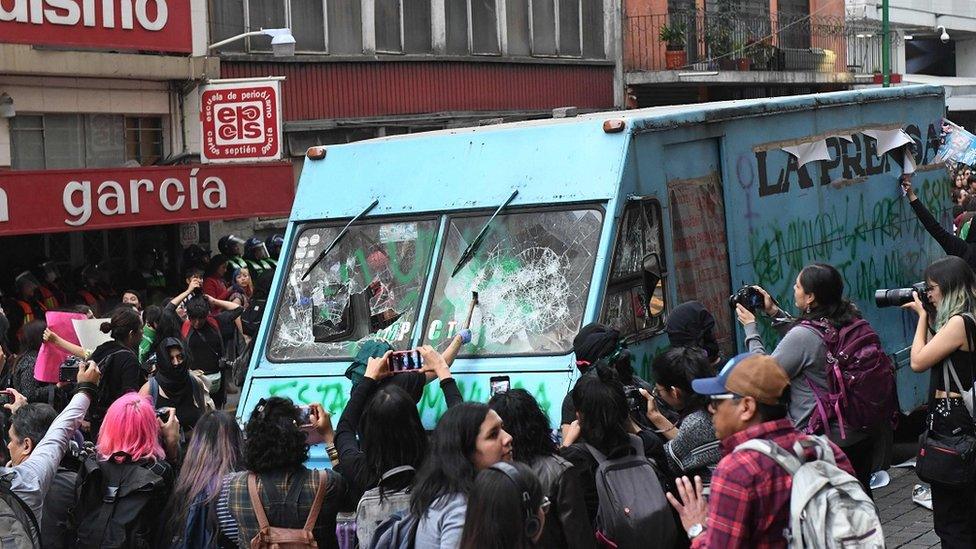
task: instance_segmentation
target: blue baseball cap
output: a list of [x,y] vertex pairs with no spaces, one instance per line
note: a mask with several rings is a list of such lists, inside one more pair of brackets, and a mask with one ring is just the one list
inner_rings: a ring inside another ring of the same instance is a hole
[[695,392],[702,395],[711,396],[732,394],[741,397],[750,396],[760,402],[771,405],[778,404],[785,388],[789,385],[789,378],[785,372],[771,356],[747,352],[735,356],[726,363],[716,377],[692,380],[692,387]]

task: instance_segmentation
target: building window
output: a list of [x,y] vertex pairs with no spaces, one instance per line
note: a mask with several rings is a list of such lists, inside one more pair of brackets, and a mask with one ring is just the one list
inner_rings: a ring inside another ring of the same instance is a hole
[[[211,44],[255,29],[289,27],[296,40],[296,52],[320,53],[332,50],[338,53],[362,53],[360,0],[209,0]],[[256,36],[235,41],[220,47],[219,51],[264,53],[271,52],[270,37]],[[327,46],[327,36],[331,38]]]
[[[514,8],[517,15],[508,17],[509,29],[508,42],[510,54],[517,55],[530,48],[531,54],[537,56],[580,57],[602,59],[606,57],[604,43],[604,19],[603,0],[530,0],[528,7],[523,3],[509,0],[508,9]],[[528,11],[530,19],[528,38],[521,27],[522,10]]]
[[126,160],[135,160],[142,166],[156,164],[163,156],[163,130],[161,117],[125,117],[125,126]]
[[448,53],[461,55],[472,54],[484,54],[495,55],[500,53],[498,34],[497,5],[496,0],[456,0],[445,2],[445,12],[447,31],[447,41],[446,48]]
[[98,168],[122,166],[127,160],[135,160],[144,165],[155,163],[163,156],[163,132],[161,117],[125,117],[121,115],[99,114],[45,114],[41,115],[19,115],[11,119],[11,168],[19,170],[47,169]]
[[386,53],[428,53],[432,52],[431,13],[430,0],[374,0],[375,43],[377,52]]

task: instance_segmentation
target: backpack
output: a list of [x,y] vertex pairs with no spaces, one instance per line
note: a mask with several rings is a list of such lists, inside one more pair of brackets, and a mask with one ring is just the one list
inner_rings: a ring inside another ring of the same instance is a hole
[[370,545],[369,549],[413,549],[419,523],[419,518],[408,511],[396,512],[377,527]]
[[[790,549],[809,547],[828,549],[848,547],[885,548],[881,522],[874,504],[857,479],[836,465],[834,452],[824,436],[810,436],[795,443],[792,455],[775,442],[759,439],[752,439],[737,446],[733,452],[752,450],[767,456],[789,472],[792,478],[790,505],[790,525],[787,534]],[[814,448],[817,459],[807,461],[804,448]]]
[[[297,549],[318,547],[313,532],[325,497],[328,475],[324,473],[320,473],[318,486],[311,509],[302,528],[298,529],[271,526],[259,495],[257,485],[257,476],[253,473],[248,473],[248,492],[253,510],[259,526],[259,531],[250,541],[250,549]],[[301,475],[293,479],[284,500],[286,506],[297,503],[302,487],[305,483],[305,475]],[[277,488],[272,482],[264,482],[261,487],[271,502],[279,501]]]
[[159,507],[166,499],[166,482],[163,477],[168,466],[161,462],[155,462],[149,465],[129,460],[118,462],[117,457],[128,457],[119,453],[104,461],[91,456],[84,463],[79,481],[77,503],[74,510],[72,523],[75,528],[76,547],[105,548],[151,548],[155,542],[153,538],[160,520]]
[[391,469],[383,474],[377,486],[365,492],[358,504],[356,514],[356,533],[360,547],[369,547],[379,526],[396,513],[408,510],[410,506],[410,486],[401,490],[380,492],[383,482],[402,473],[416,471],[413,467],[404,465]]
[[36,518],[28,505],[16,494],[11,489],[11,473],[0,478],[0,545],[5,549],[9,547],[15,549],[41,549],[40,530]]
[[815,396],[817,409],[810,419],[807,429],[807,433],[828,432],[830,419],[837,419],[841,437],[846,439],[846,426],[863,431],[893,420],[897,406],[894,365],[883,349],[879,338],[868,322],[862,319],[857,319],[838,330],[826,321],[801,321],[801,325],[810,327],[821,337],[826,348],[826,369],[827,393],[822,395],[810,384]]
[[610,459],[588,443],[585,446],[598,463],[596,474],[596,487],[599,503],[595,526],[598,537],[612,546],[627,547],[642,547],[654,539],[656,546],[669,547],[675,542],[677,529],[675,521],[654,465],[645,455],[642,440],[634,435],[629,435],[634,454]]
[[203,495],[198,495],[191,505],[187,513],[186,524],[182,535],[178,542],[172,545],[172,549],[208,549],[217,547],[217,534],[213,527],[216,523],[211,518],[210,508],[205,504]]

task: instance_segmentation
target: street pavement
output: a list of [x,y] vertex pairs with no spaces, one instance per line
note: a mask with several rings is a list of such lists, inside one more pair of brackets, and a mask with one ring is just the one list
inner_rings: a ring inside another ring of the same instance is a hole
[[878,506],[888,549],[901,548],[920,548],[939,547],[939,541],[933,529],[932,512],[912,501],[913,486],[921,483],[917,477],[913,468],[891,468],[888,472],[892,480],[887,486],[874,491],[875,501]]

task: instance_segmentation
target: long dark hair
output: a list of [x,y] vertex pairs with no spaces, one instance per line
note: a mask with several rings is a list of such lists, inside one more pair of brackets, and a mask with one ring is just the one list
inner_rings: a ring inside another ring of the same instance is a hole
[[20,350],[22,354],[31,351],[39,351],[43,341],[43,335],[48,326],[44,320],[34,320],[24,325],[20,340]]
[[240,428],[231,414],[219,411],[212,411],[203,415],[196,424],[186,452],[186,458],[182,466],[166,511],[164,515],[167,519],[167,530],[171,539],[178,542],[182,536],[190,506],[198,497],[202,497],[201,505],[208,505],[218,497],[220,492],[220,484],[226,474],[240,470],[243,464],[242,449],[242,437]]
[[551,429],[547,418],[532,395],[523,389],[513,389],[497,393],[490,399],[488,406],[500,416],[505,426],[505,431],[513,437],[513,458],[517,461],[530,464],[539,457],[556,454],[557,449],[551,435]]
[[678,388],[682,391],[684,408],[680,411],[683,417],[695,411],[705,409],[709,402],[708,398],[695,392],[692,388],[692,380],[702,378],[713,377],[713,373],[708,356],[703,348],[696,347],[672,347],[654,359],[652,363],[652,370],[655,382],[661,386]]
[[[460,543],[460,549],[524,549],[535,545],[529,537],[527,529],[527,520],[535,516],[542,503],[544,494],[541,484],[530,468],[520,463],[512,463],[518,472],[519,483],[508,477],[504,472],[489,468],[478,473],[468,499],[465,524]],[[523,489],[528,496],[528,501],[523,501]]]
[[572,391],[572,400],[575,408],[581,417],[580,422],[582,439],[606,454],[612,449],[627,443],[628,437],[624,427],[629,415],[629,411],[623,385],[618,379],[613,369],[599,363],[592,367],[597,368],[597,375],[587,375],[580,377]]
[[839,271],[831,265],[823,263],[813,263],[803,268],[799,275],[799,282],[804,291],[815,296],[815,306],[808,311],[800,311],[799,320],[820,320],[825,319],[838,329],[860,317],[860,313],[850,301],[843,297],[844,289],[843,279]]
[[458,493],[469,494],[477,472],[471,458],[476,449],[476,444],[481,425],[484,421],[490,409],[483,403],[465,402],[448,409],[432,433],[430,454],[416,476],[412,490],[410,509],[417,516],[424,516],[437,498],[449,494]]
[[428,443],[427,436],[415,403],[408,393],[398,386],[387,384],[375,393],[367,404],[360,420],[359,431],[367,468],[366,487],[376,486],[384,473],[395,467],[407,465],[419,468],[427,454]]

